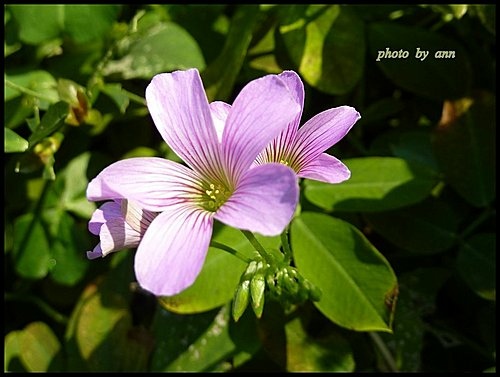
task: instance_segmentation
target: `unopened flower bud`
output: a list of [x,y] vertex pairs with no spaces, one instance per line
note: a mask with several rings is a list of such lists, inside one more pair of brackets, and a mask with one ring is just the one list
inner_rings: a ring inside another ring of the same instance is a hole
[[251,302],[253,310],[258,319],[262,316],[264,304],[265,292],[266,283],[265,285],[265,276],[261,273],[255,274],[250,283]]
[[248,305],[250,297],[250,280],[244,280],[238,287],[235,293],[235,296],[233,300],[232,313],[233,318],[236,323],[241,316],[242,316]]

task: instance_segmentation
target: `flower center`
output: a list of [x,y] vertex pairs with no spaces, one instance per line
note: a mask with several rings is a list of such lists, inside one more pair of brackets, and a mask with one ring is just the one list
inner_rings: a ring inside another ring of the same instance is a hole
[[285,158],[281,158],[279,161],[279,163],[289,167],[292,169],[298,174],[300,170],[300,163],[296,161],[298,160],[292,156],[289,156]]
[[214,212],[218,210],[227,200],[230,196],[232,192],[225,185],[221,184],[215,184],[212,183],[204,185],[204,192],[202,196],[201,204],[203,208],[209,211]]

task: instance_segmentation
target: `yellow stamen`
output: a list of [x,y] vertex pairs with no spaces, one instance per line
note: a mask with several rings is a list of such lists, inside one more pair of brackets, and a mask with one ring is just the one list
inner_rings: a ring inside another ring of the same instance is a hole
[[232,191],[224,185],[219,183],[212,183],[208,184],[204,184],[204,192],[201,199],[201,206],[205,209],[209,211],[214,212],[217,210],[225,203],[232,193]]

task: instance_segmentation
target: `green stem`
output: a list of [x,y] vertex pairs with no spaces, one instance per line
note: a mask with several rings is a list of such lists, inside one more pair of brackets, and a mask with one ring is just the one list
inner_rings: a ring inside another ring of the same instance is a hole
[[370,331],[369,335],[372,339],[378,348],[387,364],[390,369],[391,372],[398,372],[398,369],[395,361],[393,356],[382,339],[381,338],[379,334]]
[[210,246],[226,251],[242,260],[243,261],[249,263],[252,261],[248,258],[234,249],[226,245],[219,243],[215,241],[211,241]]
[[122,88],[122,91],[129,99],[130,100],[144,106],[146,106],[146,100],[142,97],[126,90]]
[[242,232],[252,245],[259,253],[268,263],[273,264],[273,261],[270,255],[254,236],[252,232],[244,230],[241,230]]
[[45,302],[39,298],[34,296],[30,295],[23,294],[22,296],[17,294],[9,293],[5,293],[4,298],[7,302],[8,300],[12,301],[27,302],[32,303],[38,307],[46,314],[56,322],[65,325],[68,323],[68,317],[58,312]]
[[34,91],[25,87],[19,85],[5,78],[5,84],[11,88],[20,92],[37,98],[46,100],[53,104],[54,100],[54,99],[37,92]]
[[463,240],[470,234],[485,221],[492,215],[495,214],[496,211],[491,208],[488,207],[480,214],[478,218],[471,223],[462,233],[460,238]]
[[284,232],[281,233],[280,238],[281,236],[281,241],[284,253],[284,261],[287,265],[291,263],[292,257],[292,253],[289,242],[288,233],[288,227],[287,227]]

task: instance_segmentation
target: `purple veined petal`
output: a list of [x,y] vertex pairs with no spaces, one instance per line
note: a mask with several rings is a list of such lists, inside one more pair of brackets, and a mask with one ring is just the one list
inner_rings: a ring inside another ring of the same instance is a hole
[[99,235],[100,239],[100,245],[103,257],[112,252],[118,251],[127,248],[136,248],[141,240],[141,234],[132,228],[122,219],[113,219],[102,225]]
[[259,233],[265,236],[274,236],[282,233],[291,220],[295,211],[298,200],[299,192],[298,179],[294,171],[285,165],[274,163],[268,163],[248,170],[242,177],[234,193],[218,210],[215,215],[216,219],[232,227]]
[[150,224],[153,220],[158,214],[157,212],[153,212],[142,209],[138,204],[132,201],[128,200],[121,200],[121,214],[124,220],[130,227],[143,235]]
[[306,178],[333,184],[342,182],[349,179],[351,175],[350,170],[340,161],[336,158],[323,152],[320,156],[304,165],[297,174],[300,178]]
[[96,245],[92,251],[87,251],[86,255],[89,260],[92,260],[97,259],[103,257],[103,255],[100,243]]
[[134,201],[142,208],[154,212],[161,212],[172,204],[191,201],[201,195],[201,179],[196,172],[178,163],[165,159],[153,157],[140,157],[122,160],[111,164],[102,171],[87,186],[87,198],[92,201],[99,201],[124,198]]
[[222,101],[215,101],[210,103],[210,107],[212,118],[213,123],[217,133],[218,141],[221,142],[222,140],[222,136],[225,125],[229,112],[232,106]]
[[304,86],[302,81],[299,75],[295,72],[290,70],[286,70],[279,74],[278,76],[281,80],[285,82],[291,93],[294,97],[297,103],[300,105],[301,109],[303,108],[305,95],[304,90]]
[[278,75],[278,76],[285,84],[289,89],[290,93],[294,97],[296,102],[300,105],[300,111],[295,117],[266,148],[266,149],[257,156],[255,161],[257,164],[261,164],[269,162],[280,162],[285,159],[288,155],[295,139],[302,115],[304,100],[304,86],[299,76],[293,71],[285,71]]
[[156,217],[147,230],[137,250],[135,258],[135,272],[139,285],[144,289],[158,296],[168,296],[175,295],[193,284],[201,270],[208,250],[213,228],[213,213],[199,209],[189,205],[175,205]]
[[91,218],[88,223],[88,228],[91,233],[98,236],[102,225],[111,218],[118,218],[122,217],[120,203],[115,201],[110,201],[105,203],[95,210]]
[[293,151],[290,157],[292,161],[290,162],[294,169],[299,170],[310,162],[314,160],[323,152],[334,145],[344,137],[361,116],[353,107],[347,106],[342,106],[326,110],[316,115],[308,121],[299,129]]
[[155,125],[166,142],[189,166],[209,178],[214,180],[221,179],[220,172],[222,171],[220,145],[214,125],[205,91],[198,70],[193,69],[182,71],[176,71],[172,73],[166,73],[155,75],[146,89],[145,95],[148,108]]
[[89,223],[89,229],[94,234],[99,235],[100,243],[91,251],[86,254],[89,259],[94,259],[98,257],[104,257],[113,252],[126,248],[136,247],[139,243],[143,233],[132,228],[125,220],[122,214],[121,201],[105,202],[100,208],[95,211]]
[[300,106],[296,101],[285,83],[275,75],[268,75],[252,81],[245,86],[236,98],[229,113],[222,137],[222,146],[225,162],[225,168],[229,175],[235,181],[249,168],[257,156],[289,123],[293,121],[300,111]]

